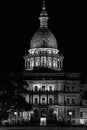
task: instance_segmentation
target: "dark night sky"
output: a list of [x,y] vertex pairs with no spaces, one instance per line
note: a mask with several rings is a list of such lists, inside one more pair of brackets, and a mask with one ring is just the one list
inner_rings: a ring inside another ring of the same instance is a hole
[[[9,72],[21,70],[22,67],[23,69],[23,55],[28,52],[27,51],[29,48],[31,36],[38,30],[39,26],[39,22],[38,18],[41,11],[42,4],[42,0],[29,0],[29,2],[23,2],[17,3],[19,2],[5,3],[0,3],[0,54],[0,77],[2,77],[6,76]],[[55,35],[58,42],[58,46],[61,53],[62,52],[65,58],[64,61],[64,65],[67,71],[68,70],[73,70],[74,72],[78,71],[87,72],[87,64],[86,62],[87,58],[86,43],[87,45],[86,32],[86,10],[85,3],[75,3],[73,2],[69,3],[65,1],[64,4],[62,0],[62,2],[58,2],[58,0],[53,1],[49,0],[46,0],[47,14],[48,12],[49,18],[49,28],[54,34]]]

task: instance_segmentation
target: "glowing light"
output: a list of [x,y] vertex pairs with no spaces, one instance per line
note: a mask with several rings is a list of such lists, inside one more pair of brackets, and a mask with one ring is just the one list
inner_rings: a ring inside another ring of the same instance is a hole
[[40,125],[46,125],[46,117],[42,118],[40,118]]
[[71,110],[69,113],[70,117],[72,114]]
[[85,124],[85,120],[84,119],[80,119],[80,122],[81,124]]
[[17,115],[17,112],[14,112],[14,115]]

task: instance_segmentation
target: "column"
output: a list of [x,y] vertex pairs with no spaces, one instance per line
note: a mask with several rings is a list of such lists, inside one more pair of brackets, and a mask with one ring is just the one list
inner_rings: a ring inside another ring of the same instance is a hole
[[25,61],[25,70],[27,65],[26,64],[26,58]]
[[62,60],[60,58],[60,68],[62,68]]
[[35,61],[36,63],[35,56],[34,59],[34,67],[36,67]]
[[48,104],[48,93],[47,95],[47,106]]
[[28,58],[28,70],[30,67],[30,60]]
[[41,66],[41,55],[40,57],[40,68]]
[[52,58],[52,69],[53,67],[53,56]]
[[39,95],[39,106],[40,104],[40,93]]
[[32,96],[32,105],[33,103],[33,94]]
[[62,65],[63,60],[61,58],[61,68],[63,68],[63,63]]
[[59,70],[60,68],[60,58],[58,62],[59,62]]
[[57,62],[57,67],[59,70],[59,59]]

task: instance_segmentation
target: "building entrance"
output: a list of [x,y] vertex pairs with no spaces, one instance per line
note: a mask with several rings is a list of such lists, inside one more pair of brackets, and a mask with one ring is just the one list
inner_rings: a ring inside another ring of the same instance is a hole
[[40,120],[40,125],[42,126],[46,126],[46,117],[41,117]]

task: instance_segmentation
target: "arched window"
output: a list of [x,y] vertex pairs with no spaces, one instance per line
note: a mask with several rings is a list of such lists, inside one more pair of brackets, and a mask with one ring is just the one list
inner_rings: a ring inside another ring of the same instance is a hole
[[36,67],[40,66],[40,58],[38,56],[35,60],[35,63]]
[[53,104],[54,102],[54,96],[52,95],[51,94],[48,98],[48,102],[49,104]]
[[42,104],[45,104],[46,103],[45,98],[42,98]]
[[34,59],[32,57],[30,60],[30,68],[33,68],[34,66]]
[[57,59],[53,59],[53,67],[56,68],[57,68]]
[[46,66],[46,57],[44,57],[44,66]]
[[52,61],[51,57],[48,57],[47,64],[48,67],[51,67],[52,65]]
[[45,86],[42,86],[42,91],[45,91]]
[[46,66],[46,57],[41,57],[41,66]]
[[60,60],[60,68],[62,68],[62,60]]
[[33,99],[33,103],[35,104],[39,104],[39,97],[38,96],[34,96]]
[[38,104],[38,100],[39,99],[35,98],[34,103],[37,104]]
[[52,91],[53,90],[51,85],[50,87],[49,85],[49,91]]
[[53,103],[53,99],[51,98],[49,98],[49,104],[52,104]]
[[40,98],[41,102],[41,104],[46,104],[47,102],[47,97],[45,96],[41,96],[41,100]]
[[38,91],[38,86],[35,86],[35,91]]

